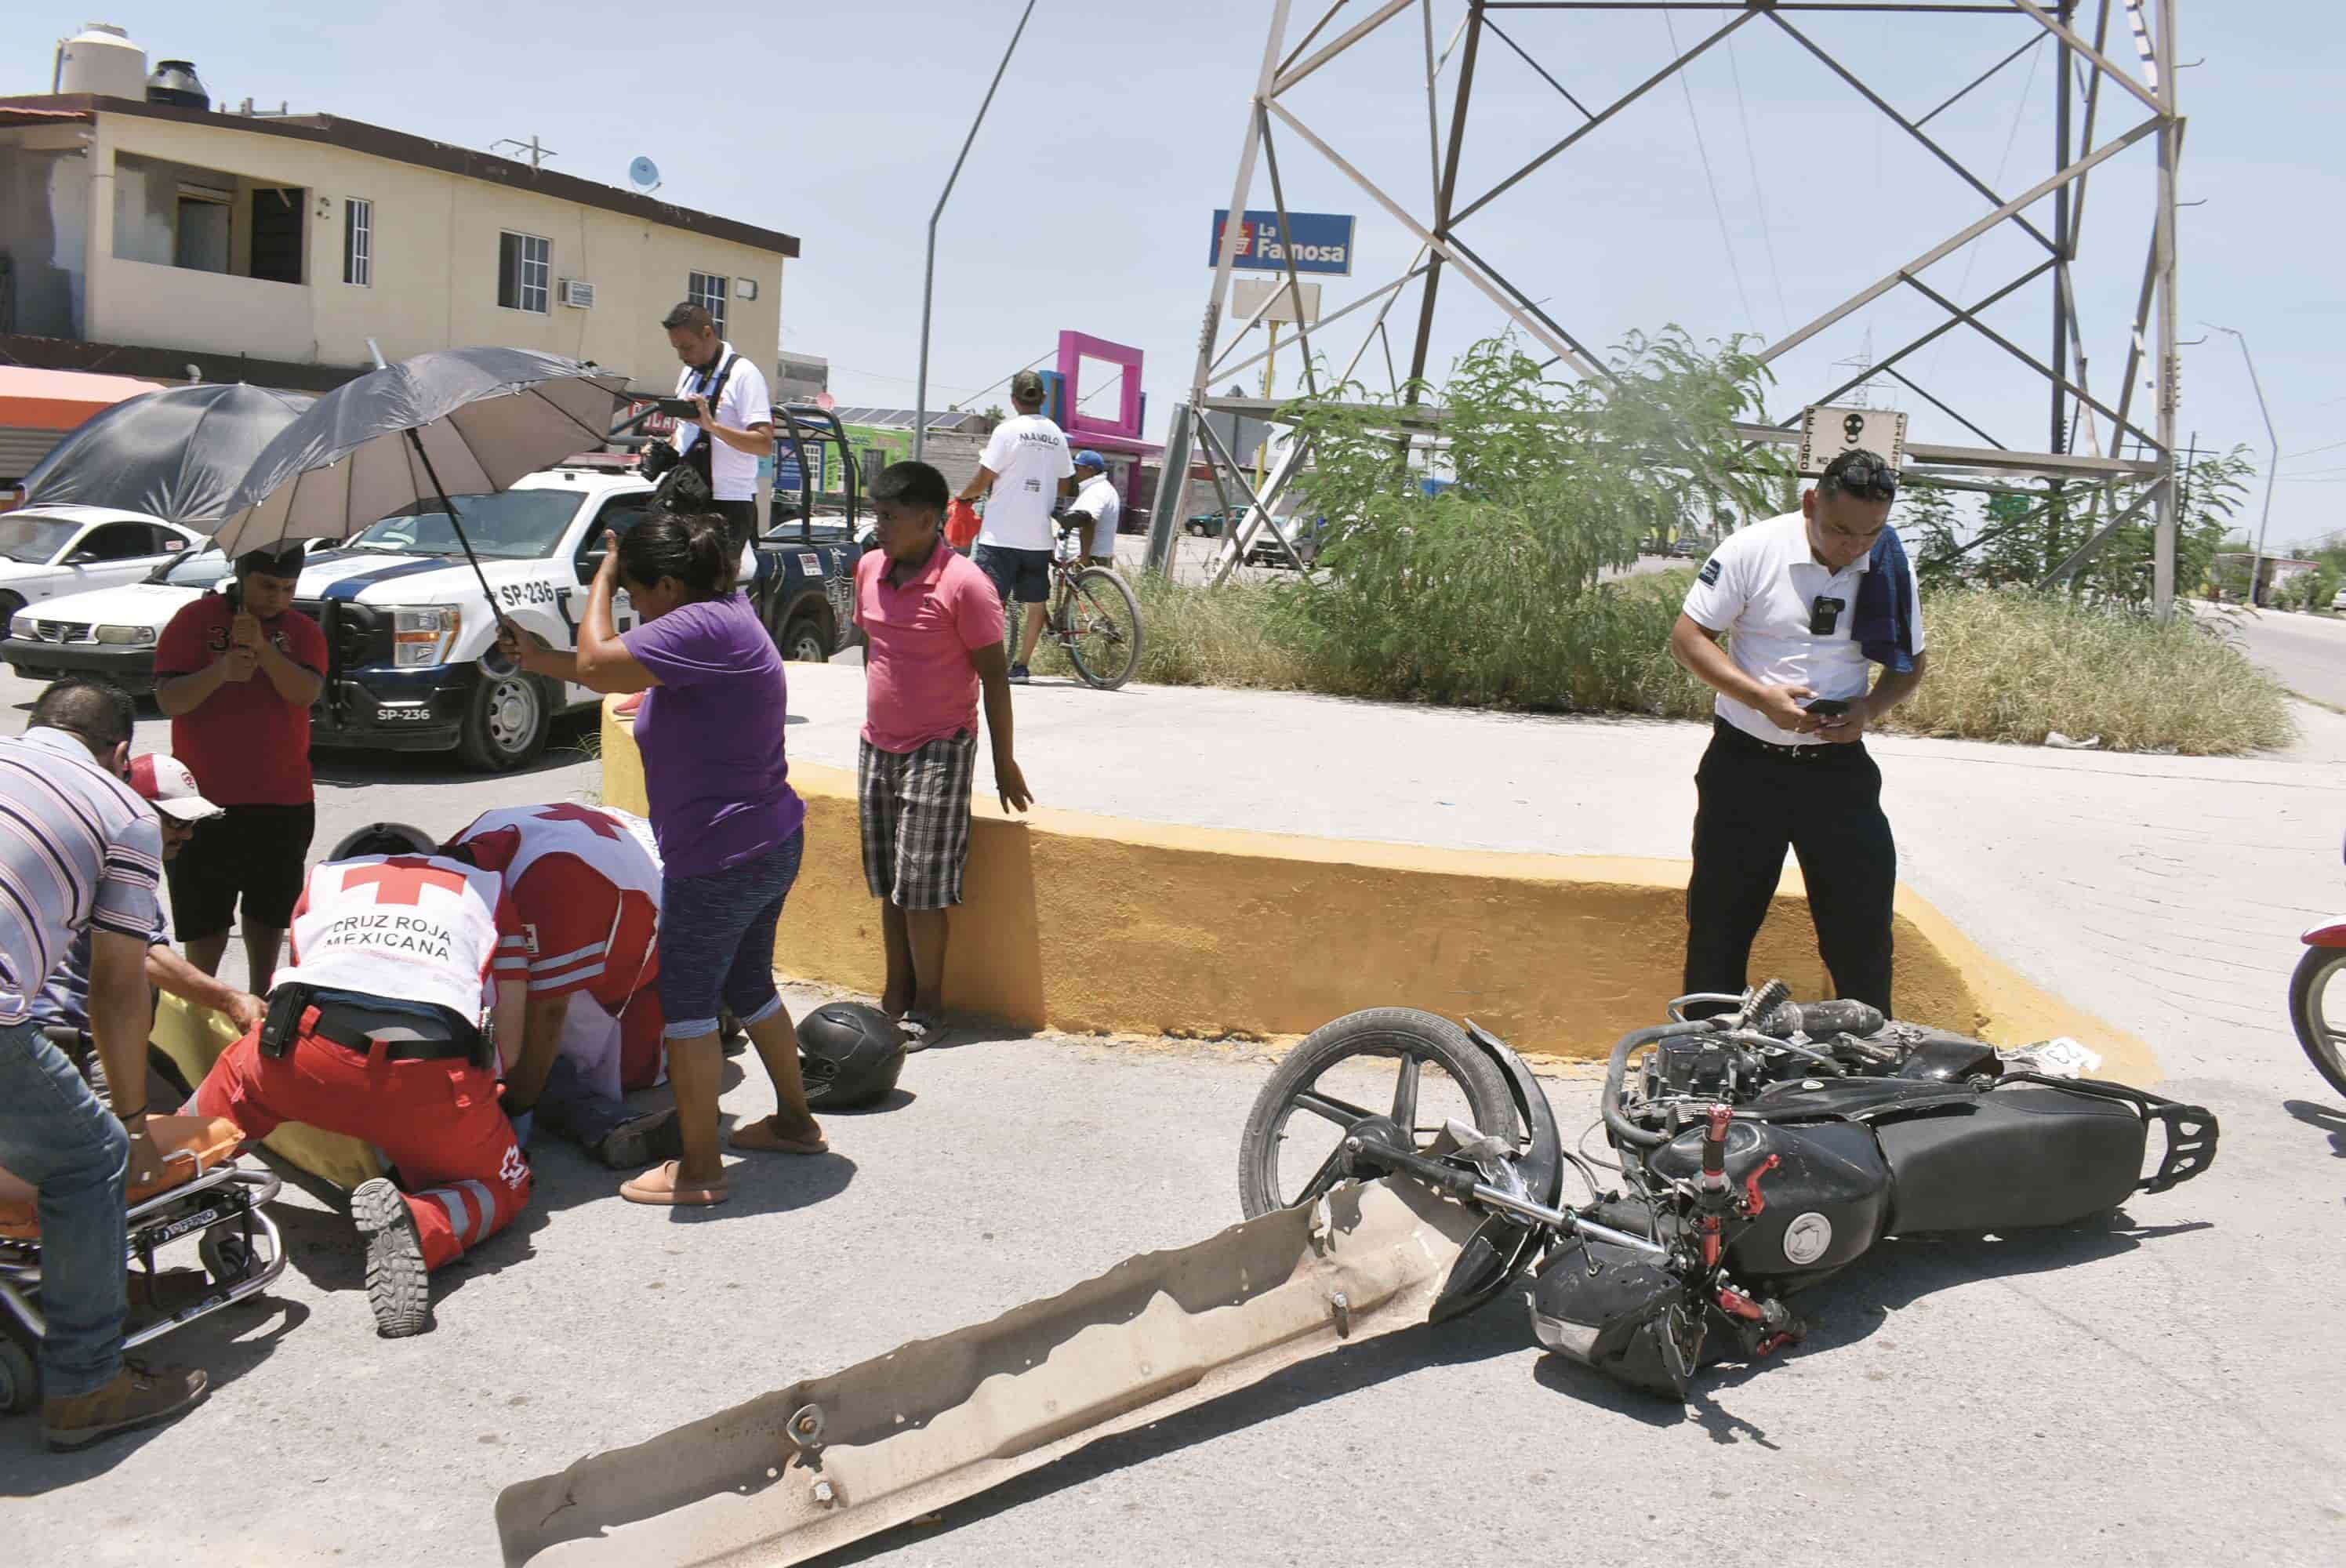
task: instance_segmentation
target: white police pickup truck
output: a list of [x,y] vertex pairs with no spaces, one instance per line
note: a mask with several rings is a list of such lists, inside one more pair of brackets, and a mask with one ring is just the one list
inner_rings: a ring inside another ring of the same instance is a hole
[[[295,605],[325,630],[331,658],[327,686],[313,711],[313,741],[322,747],[424,751],[455,749],[471,767],[499,771],[526,764],[543,750],[555,718],[597,700],[585,687],[503,669],[493,655],[497,628],[448,517],[432,499],[380,520],[343,544],[311,553],[298,582]],[[502,614],[546,647],[571,650],[607,529],[623,533],[641,519],[654,487],[632,472],[564,466],[527,475],[505,493],[452,497]],[[821,660],[840,646],[857,545],[842,530],[790,529],[798,538],[763,538],[742,563],[777,643],[788,657]],[[42,606],[44,616],[158,629],[201,586],[154,581]],[[19,674],[37,678],[87,667],[151,689],[153,643],[88,649],[87,656],[58,663],[66,650],[10,636],[5,654]],[[624,593],[613,606],[621,630],[637,622]],[[144,655],[144,671],[105,667],[101,654],[132,661]],[[198,575],[203,564],[191,559],[174,579]]]

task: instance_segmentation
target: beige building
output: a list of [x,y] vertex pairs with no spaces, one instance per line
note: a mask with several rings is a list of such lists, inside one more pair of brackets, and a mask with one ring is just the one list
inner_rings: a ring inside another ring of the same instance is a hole
[[779,347],[784,260],[799,254],[796,238],[564,174],[336,117],[229,115],[139,99],[77,94],[0,99],[0,350],[20,363],[184,379],[191,363],[206,378],[321,390],[371,366],[370,338],[392,359],[438,347],[491,344],[532,348],[592,361],[648,385],[671,385],[677,367],[658,319],[681,299],[699,299],[722,317],[725,335],[757,364],[770,365]]

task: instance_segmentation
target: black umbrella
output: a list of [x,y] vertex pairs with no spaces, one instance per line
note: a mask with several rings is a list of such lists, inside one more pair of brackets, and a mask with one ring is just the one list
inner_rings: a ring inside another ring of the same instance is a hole
[[367,373],[323,396],[270,443],[225,504],[216,540],[230,555],[301,539],[341,539],[421,500],[434,498],[446,514],[495,612],[496,603],[449,494],[502,491],[522,477],[608,440],[615,395],[625,379],[566,357],[517,349],[481,347],[429,351]]
[[127,400],[94,415],[64,437],[25,480],[28,503],[84,504],[144,513],[201,529],[213,528],[226,514],[230,494],[270,441],[315,402],[311,395],[267,390],[240,383],[208,383],[163,389]]

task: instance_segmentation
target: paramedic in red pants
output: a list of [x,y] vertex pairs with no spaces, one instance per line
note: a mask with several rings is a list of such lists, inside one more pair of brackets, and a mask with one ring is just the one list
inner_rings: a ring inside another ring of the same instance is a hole
[[230,1118],[257,1141],[290,1119],[374,1144],[399,1172],[408,1190],[377,1177],[353,1191],[352,1214],[367,1243],[367,1291],[381,1335],[418,1334],[430,1325],[427,1275],[506,1226],[529,1201],[532,1176],[498,1099],[498,1064],[484,1053],[483,1003],[494,993],[498,1040],[521,1041],[527,969],[525,941],[498,877],[453,855],[374,854],[375,842],[362,837],[312,872],[292,918],[292,964],[278,972],[268,1017],[223,1053],[191,1100],[196,1113]]
[[673,1106],[640,1113],[628,1109],[621,1095],[655,1085],[665,1076],[664,1015],[657,989],[662,865],[650,823],[624,810],[568,801],[487,811],[451,840],[485,869],[501,872],[530,951],[525,1036],[507,1078],[506,1114],[517,1125],[533,1111],[538,1126],[576,1143],[608,1168],[630,1170],[682,1155]]

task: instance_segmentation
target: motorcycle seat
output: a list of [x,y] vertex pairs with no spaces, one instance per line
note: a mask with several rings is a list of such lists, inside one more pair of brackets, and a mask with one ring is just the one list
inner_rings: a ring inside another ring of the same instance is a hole
[[[245,1136],[241,1128],[227,1119],[189,1115],[150,1115],[148,1125],[152,1142],[165,1164],[158,1181],[129,1187],[126,1194],[126,1206],[134,1207],[233,1159]],[[40,1233],[36,1188],[0,1167],[0,1237],[21,1241],[37,1240]]]

